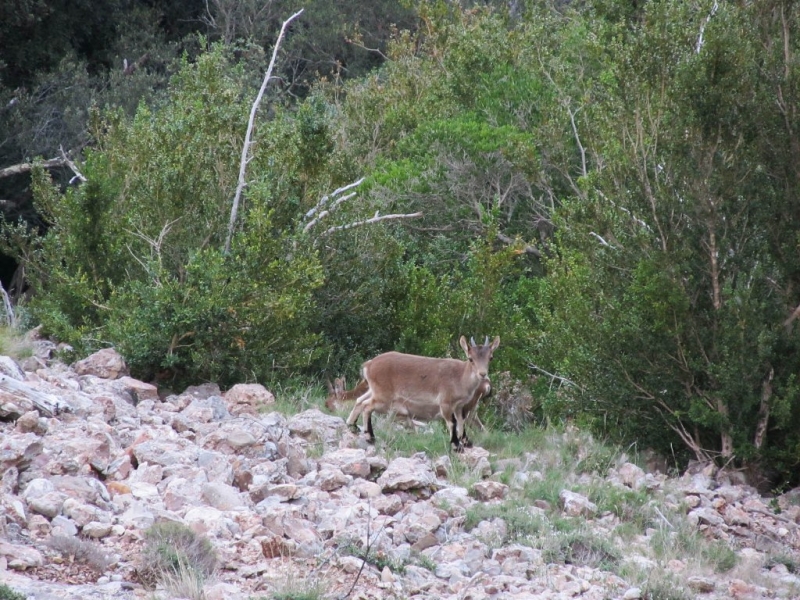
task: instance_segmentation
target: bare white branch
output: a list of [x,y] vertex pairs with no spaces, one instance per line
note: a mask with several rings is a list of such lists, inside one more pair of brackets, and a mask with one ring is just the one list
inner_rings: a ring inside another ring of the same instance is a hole
[[335,198],[339,194],[361,184],[366,179],[362,176],[359,180],[337,189],[333,192],[322,197],[315,207],[314,207],[305,214],[305,218],[307,219],[311,217],[319,210],[324,207],[327,202],[332,198]]
[[226,254],[230,251],[230,246],[236,222],[241,195],[246,184],[245,180],[246,166],[249,160],[250,153],[251,139],[256,113],[268,83],[271,78],[279,47],[289,23],[302,13],[303,8],[285,20],[282,25],[281,30],[275,45],[269,66],[257,96],[251,108],[245,139],[242,150],[240,165],[239,178],[232,206],[231,213],[224,250]]
[[85,182],[86,178],[81,174],[72,160],[68,158],[67,154],[61,147],[61,156],[56,158],[49,159],[39,162],[25,163],[21,163],[0,169],[0,178],[3,178],[29,172],[38,164],[47,169],[56,168],[67,166],[76,174],[70,181],[71,184],[76,179]]
[[713,5],[708,15],[703,22],[700,27],[700,31],[698,37],[696,45],[695,53],[699,54],[704,43],[704,32],[706,27],[719,8],[718,2],[719,1],[715,0]]
[[569,114],[572,128],[576,142],[580,151],[582,164],[581,171],[582,176],[586,177],[588,173],[587,171],[586,152],[584,147],[581,142],[577,127],[575,120],[575,116],[580,109],[580,108],[574,111],[568,106],[568,100],[564,100],[564,105]]
[[328,235],[337,231],[341,231],[386,220],[418,218],[423,216],[422,212],[407,214],[393,214],[381,216],[376,212],[375,216],[369,219],[358,221],[344,225],[332,227],[321,233],[319,237],[322,237]]
[[316,218],[311,221],[304,227],[303,232],[305,233],[309,231],[314,225],[334,211],[340,205],[345,201],[357,195],[357,192],[353,192],[338,199],[333,203],[329,209],[321,211]]
[[581,391],[585,390],[580,386],[574,382],[568,379],[551,373],[543,369],[532,363],[529,363],[528,367],[550,377],[551,382],[557,380],[563,383],[576,388]]
[[593,231],[589,233],[594,237],[599,240],[602,245],[613,249],[616,249],[616,247],[606,241],[603,237]]
[[70,160],[66,152],[64,150],[62,145],[60,149],[62,159],[67,166],[72,170],[75,175],[70,179],[69,183],[72,184],[76,179],[82,182],[86,182],[87,180],[78,169],[74,162]]
[[0,282],[0,295],[2,295],[3,304],[5,312],[5,320],[7,325],[11,327],[16,327],[16,319],[13,308],[10,298]]

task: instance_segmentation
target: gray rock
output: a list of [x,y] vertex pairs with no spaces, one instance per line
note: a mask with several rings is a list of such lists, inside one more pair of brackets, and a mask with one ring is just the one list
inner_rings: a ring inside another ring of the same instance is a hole
[[287,427],[292,435],[299,437],[311,442],[321,442],[327,445],[332,445],[336,443],[346,429],[346,425],[341,418],[323,413],[317,409],[309,409],[290,418],[287,423]]
[[35,513],[42,515],[51,519],[60,514],[67,496],[61,492],[53,491],[27,499],[27,504],[30,510]]
[[121,376],[127,374],[127,367],[122,357],[112,348],[107,348],[99,351],[80,361],[76,362],[73,366],[75,372],[79,375],[92,375],[107,379],[116,379]]
[[582,495],[568,490],[562,490],[559,495],[562,508],[565,514],[569,516],[593,516],[597,511],[597,506]]
[[209,505],[221,511],[228,511],[246,507],[246,503],[237,489],[219,482],[210,482],[201,486],[201,494],[204,501]]
[[398,490],[431,489],[438,488],[435,474],[430,463],[424,456],[416,455],[410,458],[397,458],[391,461],[382,475],[378,478],[377,483],[381,486],[384,493]]
[[44,565],[44,556],[35,548],[9,543],[0,539],[0,557],[6,561],[9,568],[23,570],[34,567],[38,567]]
[[186,408],[181,411],[182,416],[191,421],[196,422],[205,423],[222,421],[231,417],[224,400],[221,396],[211,396],[207,398],[200,398],[192,400]]
[[509,490],[508,486],[502,483],[495,481],[478,481],[471,488],[474,497],[481,501],[486,501],[502,499],[506,496]]

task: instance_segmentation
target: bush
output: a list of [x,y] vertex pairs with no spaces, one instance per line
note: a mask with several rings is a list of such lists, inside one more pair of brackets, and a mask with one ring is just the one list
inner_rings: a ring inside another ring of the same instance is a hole
[[217,562],[216,553],[210,541],[184,525],[173,522],[156,523],[145,532],[145,544],[137,571],[139,578],[144,585],[152,587],[159,582],[163,585],[181,583],[195,583],[194,587],[202,587],[202,582],[214,573]]
[[0,600],[26,600],[27,597],[24,594],[17,592],[10,587],[5,584],[0,583]]

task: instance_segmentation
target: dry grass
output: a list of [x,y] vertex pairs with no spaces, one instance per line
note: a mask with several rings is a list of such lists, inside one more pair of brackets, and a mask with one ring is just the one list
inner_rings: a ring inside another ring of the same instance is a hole
[[114,562],[103,549],[96,544],[86,540],[71,536],[57,535],[51,537],[48,541],[48,546],[61,554],[64,559],[70,562],[76,562],[87,565],[99,573],[105,572]]
[[154,524],[145,534],[145,544],[137,571],[139,578],[143,585],[152,588],[159,584],[166,589],[175,588],[195,595],[176,594],[179,597],[187,597],[193,600],[201,600],[203,596],[202,588],[204,584],[213,574],[216,568],[217,560],[216,553],[209,540],[182,524],[170,522]]

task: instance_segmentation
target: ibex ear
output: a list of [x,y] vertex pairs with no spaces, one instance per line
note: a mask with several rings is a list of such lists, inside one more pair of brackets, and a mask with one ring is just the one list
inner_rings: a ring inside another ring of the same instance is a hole
[[334,386],[331,382],[330,379],[327,379],[326,382],[327,388],[329,393],[332,394],[334,393]]
[[497,335],[494,339],[491,347],[493,352],[500,344],[500,337],[498,336]]
[[465,336],[461,335],[459,342],[466,355],[469,356],[469,347],[466,340]]

